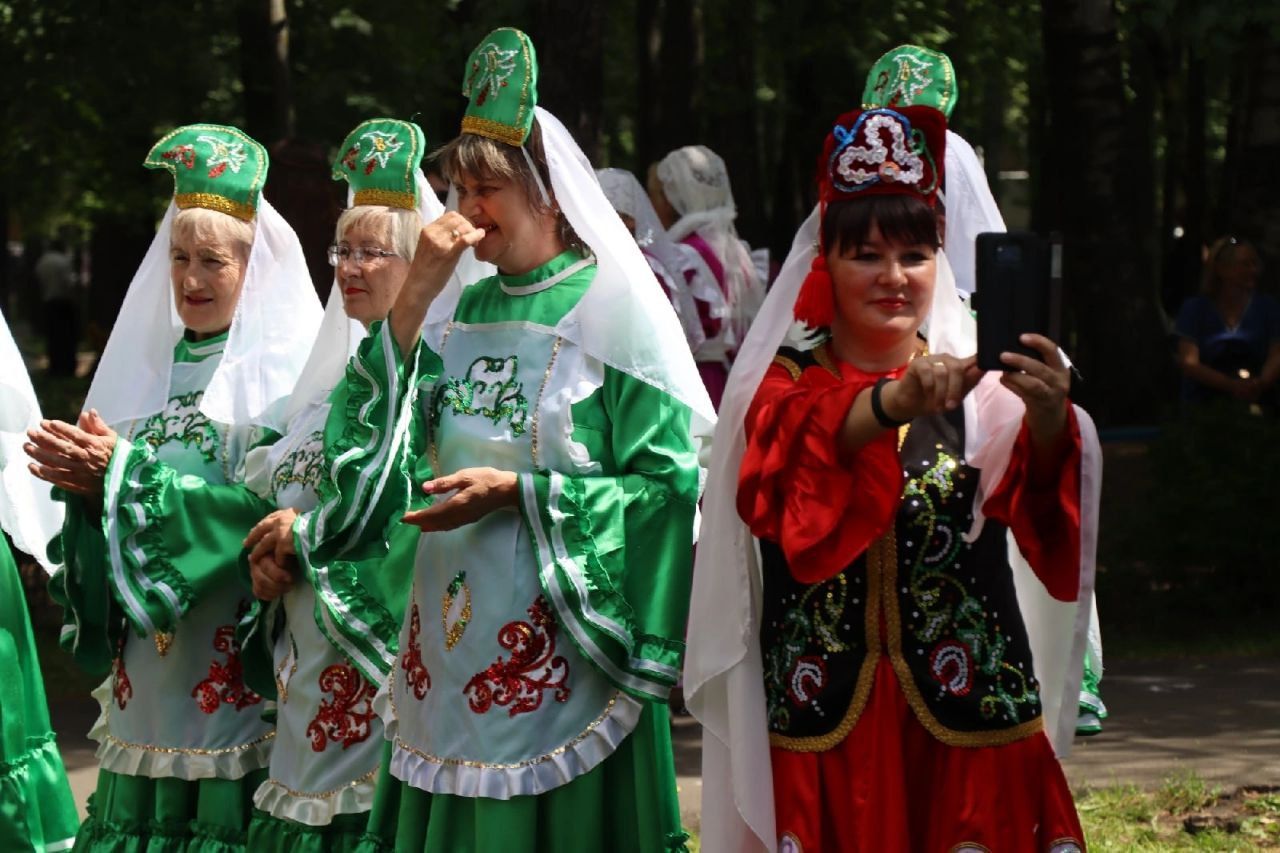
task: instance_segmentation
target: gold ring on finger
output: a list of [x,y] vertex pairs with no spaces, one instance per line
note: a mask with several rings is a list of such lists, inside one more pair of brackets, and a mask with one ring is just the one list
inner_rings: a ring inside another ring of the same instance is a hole
[[456,228],[450,230],[450,236],[454,239],[460,238],[460,232]]

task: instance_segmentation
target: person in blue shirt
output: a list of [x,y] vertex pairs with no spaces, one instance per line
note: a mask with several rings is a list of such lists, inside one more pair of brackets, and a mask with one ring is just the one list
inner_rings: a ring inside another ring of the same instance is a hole
[[1274,297],[1256,292],[1261,264],[1256,248],[1247,241],[1225,236],[1212,245],[1206,265],[1204,293],[1185,301],[1174,324],[1177,337],[1176,361],[1183,375],[1181,398],[1185,404],[1196,404],[1216,399],[1236,399],[1252,405],[1273,403],[1275,384],[1280,377],[1280,303]]

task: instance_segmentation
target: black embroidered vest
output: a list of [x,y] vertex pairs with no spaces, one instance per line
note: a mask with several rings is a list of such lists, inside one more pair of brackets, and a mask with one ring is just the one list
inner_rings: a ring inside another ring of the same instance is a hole
[[[900,442],[899,456],[907,479],[894,528],[834,577],[816,584],[799,583],[791,574],[780,546],[760,539],[765,583],[761,638],[771,744],[796,751],[822,751],[836,746],[852,728],[870,696],[876,663],[881,655],[889,656],[909,705],[924,727],[945,744],[964,746],[1000,745],[1023,738],[1042,728],[1038,684],[1008,562],[1006,527],[988,520],[978,541],[966,544],[961,535],[970,528],[978,470],[964,463],[964,411],[913,420]],[[822,352],[786,350],[777,359],[797,377],[807,368],[831,369]]]

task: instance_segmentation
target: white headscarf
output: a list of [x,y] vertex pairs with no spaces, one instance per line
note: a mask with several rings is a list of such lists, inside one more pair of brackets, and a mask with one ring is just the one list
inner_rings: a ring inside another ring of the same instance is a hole
[[[705,261],[697,268],[693,259],[701,260],[701,256],[694,251],[673,241],[663,228],[650,199],[634,174],[628,171],[616,168],[597,169],[597,176],[607,199],[619,213],[631,217],[635,224],[635,239],[653,270],[660,279],[676,312],[691,350],[695,351],[706,340],[691,289],[685,278],[685,273],[705,268]],[[712,281],[717,298],[721,294]]]
[[971,145],[959,135],[949,129],[946,134],[946,141],[943,197],[946,211],[944,248],[952,266],[958,290],[967,297],[976,290],[975,241],[978,234],[986,232],[1005,232],[1006,226],[989,186],[983,167]]
[[[560,121],[539,106],[534,113],[540,127],[555,200],[572,227],[597,259],[597,273],[586,293],[554,331],[590,356],[663,391],[689,407],[693,414],[692,435],[700,442],[709,437],[715,422],[714,410],[693,360],[673,308],[659,289],[649,285],[653,273],[636,243],[604,195],[591,164]],[[445,326],[453,315],[463,286],[470,283],[470,275],[455,275],[428,311],[424,336],[428,344],[438,351]]]
[[29,459],[23,449],[27,430],[38,426],[41,420],[40,408],[24,362],[4,318],[0,314],[0,526],[13,540],[15,547],[34,556],[45,570],[52,575],[58,567],[47,559],[46,546],[62,525],[65,508],[63,504],[52,500],[49,486],[35,478],[28,469]]
[[[732,368],[722,401],[703,508],[703,523],[695,567],[684,681],[689,708],[704,726],[702,832],[717,850],[774,850],[776,842],[771,770],[759,635],[762,601],[762,579],[755,540],[735,510],[739,473],[745,446],[745,414],[774,355],[794,329],[793,307],[817,250],[820,218],[816,207],[797,232],[790,252]],[[1068,750],[1073,732],[1091,595],[1101,466],[1096,432],[1087,414],[1075,408],[1083,440],[1081,566],[1079,602],[1065,604],[1050,597],[1033,573],[1014,573],[1019,600],[1031,640],[1048,732],[1060,756]],[[1021,401],[1001,385],[996,375],[987,375],[964,401],[966,458],[981,471],[970,538],[978,536],[983,525],[982,504],[1003,479],[1024,411]],[[937,274],[927,333],[930,352],[967,356],[976,351],[975,321],[961,303],[944,250],[937,255]],[[1074,637],[1069,645],[1060,642],[1064,635]]]
[[[283,432],[282,399],[291,393],[316,336],[323,313],[309,276],[301,246],[292,228],[262,196],[254,222],[254,236],[244,282],[220,363],[203,394],[200,410],[213,421],[233,425],[259,424]],[[172,200],[156,234],[130,285],[95,374],[84,408],[96,408],[107,424],[116,426],[157,413],[167,404],[174,348],[185,331],[174,303],[169,258],[173,219],[178,211]]]
[[705,240],[724,267],[725,289],[731,337],[724,343],[732,348],[742,341],[764,298],[765,289],[749,253],[737,234],[734,224],[736,210],[726,166],[722,158],[704,145],[691,145],[672,151],[658,163],[656,171],[666,197],[681,218],[667,230],[672,239],[679,241],[693,232]]

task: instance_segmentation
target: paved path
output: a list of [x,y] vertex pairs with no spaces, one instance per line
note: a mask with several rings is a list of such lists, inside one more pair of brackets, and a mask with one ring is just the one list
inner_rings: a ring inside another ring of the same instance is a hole
[[[1207,781],[1229,787],[1246,784],[1280,784],[1280,660],[1241,658],[1114,662],[1108,667],[1103,692],[1112,715],[1102,736],[1078,740],[1073,754],[1064,764],[1073,787],[1131,783],[1150,789],[1176,773],[1192,771]],[[90,701],[55,703],[51,709],[80,809],[95,783],[96,765],[91,744],[84,736],[98,714]],[[691,717],[676,718],[673,736],[683,818],[689,828],[699,827],[701,729]]]

